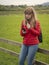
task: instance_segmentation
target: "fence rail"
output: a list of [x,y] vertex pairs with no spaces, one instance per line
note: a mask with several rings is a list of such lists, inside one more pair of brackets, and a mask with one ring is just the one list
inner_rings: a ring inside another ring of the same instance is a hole
[[[0,42],[2,42],[10,44],[16,45],[21,47],[22,44],[19,42],[14,41],[2,38],[0,38]],[[19,56],[19,53],[17,53],[13,51],[0,47],[0,51],[3,51],[10,54],[15,56]],[[38,48],[38,52],[41,53],[49,55],[49,50],[45,50],[41,48]],[[35,65],[49,65],[49,64],[48,64],[44,62],[38,61],[40,60],[35,60]]]

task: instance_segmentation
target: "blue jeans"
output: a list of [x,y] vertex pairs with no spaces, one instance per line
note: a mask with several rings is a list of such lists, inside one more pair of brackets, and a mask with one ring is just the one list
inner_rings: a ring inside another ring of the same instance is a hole
[[33,45],[27,46],[23,44],[21,50],[21,52],[19,58],[19,65],[24,65],[24,61],[25,61],[27,55],[27,61],[28,65],[32,65],[32,63],[33,61],[38,48],[38,45]]

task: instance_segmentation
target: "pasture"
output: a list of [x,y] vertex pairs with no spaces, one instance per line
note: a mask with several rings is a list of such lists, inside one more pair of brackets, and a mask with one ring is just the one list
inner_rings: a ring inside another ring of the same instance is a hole
[[[1,15],[0,18],[0,37],[3,38],[12,40],[20,42],[22,42],[22,38],[23,39],[20,35],[20,32],[21,22],[24,18],[24,15],[20,14],[16,14],[18,15],[3,15],[5,16]],[[43,43],[41,43],[40,42],[39,47],[42,48],[49,50],[49,15],[47,14],[38,14],[38,18],[40,22],[42,30],[43,36]],[[12,56],[10,56],[10,55],[3,52],[0,52],[0,65],[15,65],[18,64],[18,60],[17,59],[19,58]],[[16,52],[20,52],[20,48],[16,47],[18,46],[9,45],[11,44],[1,43],[0,41],[0,47],[6,48],[12,50]],[[49,56],[42,54],[38,53],[37,52],[36,59],[41,60],[45,62],[49,63]],[[15,63],[16,64],[14,64],[14,63]]]

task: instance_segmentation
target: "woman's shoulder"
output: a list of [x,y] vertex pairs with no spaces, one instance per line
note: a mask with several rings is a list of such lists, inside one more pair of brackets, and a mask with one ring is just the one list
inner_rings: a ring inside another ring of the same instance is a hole
[[38,20],[36,20],[36,27],[40,26],[40,21]]
[[22,25],[26,24],[25,23],[25,20],[22,20]]
[[40,21],[38,20],[36,20],[36,24],[40,24]]

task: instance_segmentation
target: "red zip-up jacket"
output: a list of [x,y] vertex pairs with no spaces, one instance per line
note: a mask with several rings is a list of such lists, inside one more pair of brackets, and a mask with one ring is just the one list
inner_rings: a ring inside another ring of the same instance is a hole
[[[23,38],[23,44],[28,45],[34,45],[39,44],[38,35],[40,35],[40,32],[41,30],[39,21],[36,21],[36,26],[37,27],[28,29],[26,25],[23,25],[24,20],[23,22],[22,20],[21,31],[20,29],[20,34]],[[26,31],[25,35],[22,31],[22,28],[24,28]]]

